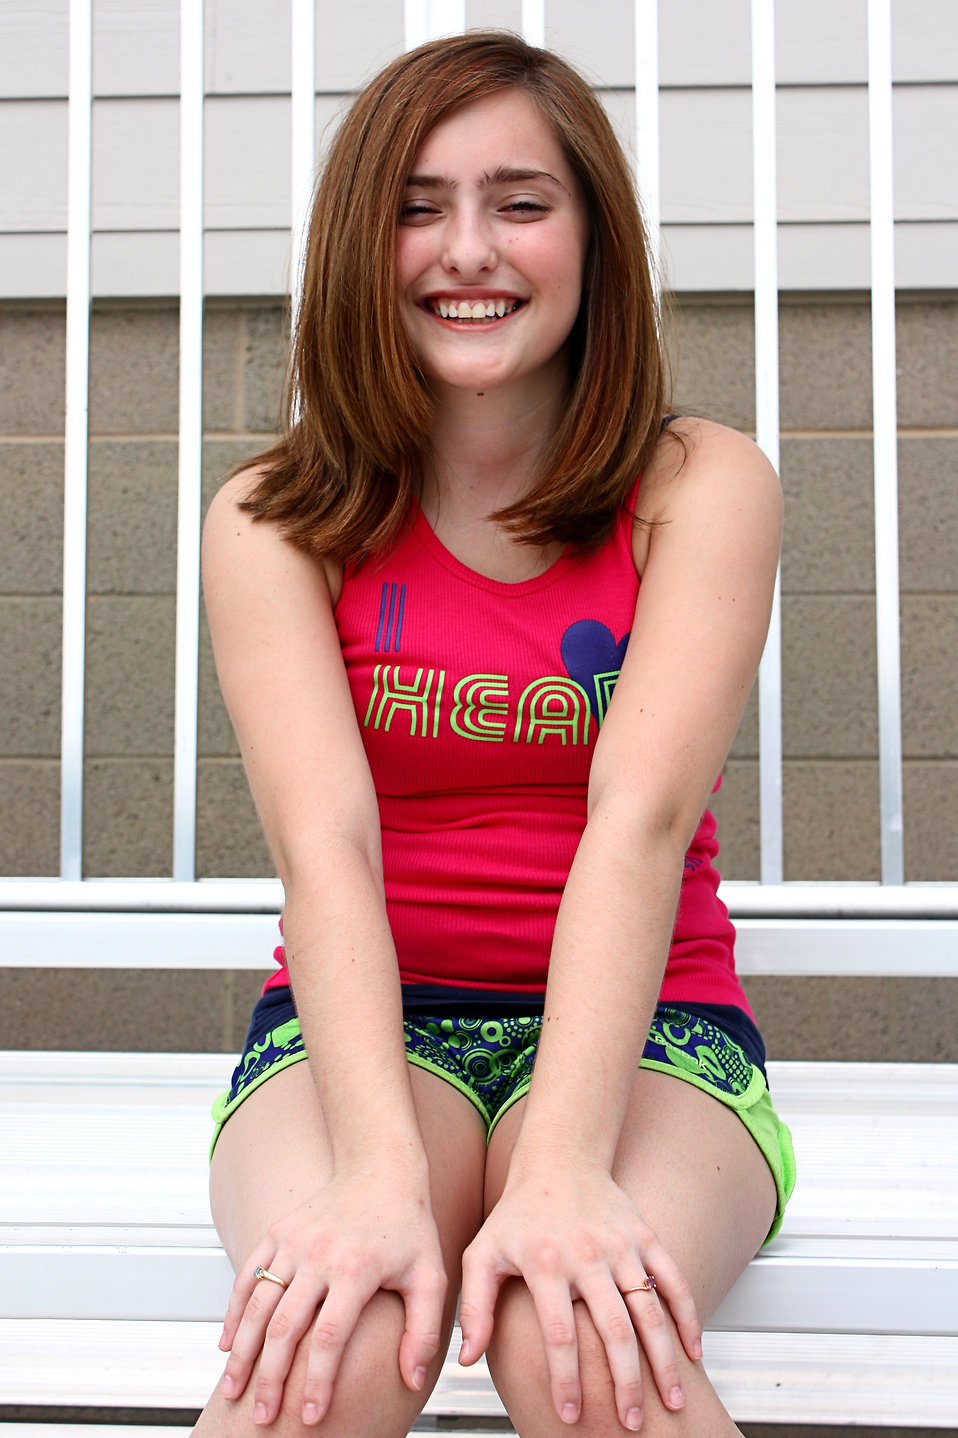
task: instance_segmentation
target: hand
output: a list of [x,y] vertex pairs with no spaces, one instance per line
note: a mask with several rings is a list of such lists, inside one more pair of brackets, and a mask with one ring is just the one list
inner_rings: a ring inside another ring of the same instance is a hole
[[[582,1402],[573,1301],[583,1299],[606,1349],[620,1420],[627,1429],[638,1430],[642,1421],[642,1385],[638,1351],[640,1341],[651,1366],[657,1388],[667,1409],[679,1410],[685,1402],[670,1333],[664,1321],[660,1298],[666,1299],[689,1359],[701,1359],[701,1330],[689,1284],[628,1197],[605,1170],[585,1166],[581,1172],[565,1171],[559,1178],[510,1178],[498,1203],[464,1256],[460,1319],[464,1340],[459,1362],[472,1363],[485,1351],[491,1336],[498,1290],[506,1276],[522,1277],[530,1293],[542,1331],[555,1408],[563,1422],[577,1422]],[[642,1284],[649,1273],[655,1275],[656,1291],[621,1292]]]
[[[255,1360],[263,1353],[254,1393],[254,1420],[267,1425],[276,1418],[297,1346],[312,1325],[302,1410],[304,1424],[320,1423],[329,1406],[343,1353],[366,1304],[381,1289],[397,1291],[405,1303],[405,1327],[397,1354],[402,1378],[410,1389],[419,1390],[439,1349],[446,1282],[438,1237],[426,1190],[415,1183],[406,1186],[378,1173],[333,1180],[297,1210],[276,1223],[239,1270],[232,1291],[219,1346],[231,1350],[220,1391],[230,1400],[245,1392]],[[253,1276],[259,1265],[285,1281],[285,1287]]]

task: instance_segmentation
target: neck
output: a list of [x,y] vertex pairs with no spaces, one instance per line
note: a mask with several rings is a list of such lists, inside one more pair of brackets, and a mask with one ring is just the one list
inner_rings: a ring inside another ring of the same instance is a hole
[[428,512],[437,500],[474,510],[476,518],[521,499],[534,481],[540,461],[556,430],[567,390],[552,383],[531,394],[527,389],[521,394],[496,391],[439,390],[424,483],[424,504]]

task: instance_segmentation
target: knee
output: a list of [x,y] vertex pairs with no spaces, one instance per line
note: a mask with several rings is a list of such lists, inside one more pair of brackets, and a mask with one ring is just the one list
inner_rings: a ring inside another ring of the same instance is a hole
[[[493,1339],[488,1356],[493,1378],[518,1432],[531,1438],[568,1438],[570,1430],[559,1418],[553,1402],[545,1346],[531,1297],[520,1280],[511,1280],[503,1288],[497,1308]],[[677,1412],[665,1407],[642,1349],[638,1347],[642,1378],[642,1434],[644,1438],[699,1438],[703,1435],[738,1433],[716,1397],[700,1363],[692,1364],[683,1353],[673,1325],[667,1316],[687,1401],[686,1408]],[[574,1309],[582,1400],[581,1416],[573,1431],[585,1438],[624,1438],[628,1431],[619,1419],[614,1385],[605,1346],[583,1302],[575,1302]]]
[[254,1422],[260,1365],[257,1361],[245,1390],[238,1400],[226,1401],[218,1387],[194,1431],[196,1438],[293,1438],[354,1438],[358,1432],[371,1438],[405,1438],[440,1371],[444,1354],[440,1354],[422,1392],[414,1393],[405,1386],[399,1370],[398,1351],[404,1325],[404,1309],[400,1295],[380,1291],[366,1307],[344,1353],[328,1411],[318,1425],[305,1425],[302,1414],[312,1335],[312,1329],[298,1343],[283,1390],[278,1414],[268,1426]]

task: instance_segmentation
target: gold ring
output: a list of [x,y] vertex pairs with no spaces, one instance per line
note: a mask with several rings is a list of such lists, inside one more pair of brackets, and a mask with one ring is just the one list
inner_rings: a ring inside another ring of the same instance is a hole
[[270,1281],[285,1289],[287,1285],[286,1281],[274,1274],[260,1264],[254,1271],[254,1277],[257,1281],[264,1280]]
[[623,1296],[640,1291],[654,1292],[657,1287],[656,1281],[653,1275],[649,1274],[641,1284],[622,1290],[620,1290]]

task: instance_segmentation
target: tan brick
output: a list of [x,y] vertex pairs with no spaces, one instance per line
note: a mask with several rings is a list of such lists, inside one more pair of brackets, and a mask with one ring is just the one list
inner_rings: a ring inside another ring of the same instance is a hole
[[958,596],[913,596],[903,596],[901,608],[901,661],[903,746],[906,755],[918,757],[958,758]]
[[754,380],[754,320],[751,306],[739,303],[697,303],[684,296],[676,310],[674,332],[675,401],[677,408],[699,414],[743,430],[753,430],[755,421]]
[[59,599],[44,597],[0,597],[0,755],[22,757],[59,757],[61,692],[61,628],[62,606]]
[[202,760],[198,766],[198,803],[197,874],[204,877],[273,877],[275,868],[250,796],[241,762],[237,760]]
[[872,444],[869,438],[808,437],[782,440],[781,470],[785,503],[785,525],[782,560],[782,593],[849,592],[875,592]]
[[785,754],[790,757],[833,757],[868,756],[877,753],[877,714],[875,656],[874,605],[872,599],[855,596],[790,596],[783,598],[783,737]]
[[871,429],[872,420],[870,315],[867,305],[854,303],[785,303],[780,306],[780,349],[781,421],[784,429]]
[[35,307],[16,304],[0,305],[0,434],[62,436],[65,422],[65,308],[61,303]]
[[898,389],[899,423],[905,427],[941,427],[958,425],[958,302],[952,298],[929,301],[907,301],[899,304],[897,312]]
[[816,762],[786,761],[783,778],[785,879],[791,881],[872,881],[880,878],[878,779],[877,762],[832,760]]
[[178,429],[178,313],[172,305],[104,305],[93,310],[91,330],[90,385],[90,431],[92,435],[128,434],[176,434]]
[[899,447],[900,562],[902,591],[942,592],[958,590],[958,438],[916,436],[901,439]]
[[126,757],[171,754],[173,745],[175,614],[172,599],[140,596],[106,597],[91,597],[88,606],[86,716],[86,750],[89,755],[101,757]]
[[277,305],[245,309],[246,343],[243,375],[244,389],[243,419],[245,430],[272,433],[278,430],[281,420],[283,383],[289,345],[286,319],[283,306]]
[[225,304],[215,302],[206,304],[203,323],[203,430],[230,432],[241,428],[241,395],[242,335],[241,307],[233,303]]
[[92,441],[90,450],[88,552],[88,587],[97,594],[173,594],[176,586],[178,448],[176,440],[136,439]]
[[953,1020],[958,1008],[958,989],[953,980],[855,977],[834,978],[813,976],[790,977],[752,976],[747,981],[748,996],[771,1058],[781,1060],[882,1062],[958,1062],[958,1027]]
[[908,761],[903,766],[905,872],[908,881],[937,881],[958,882],[958,826],[954,820],[958,809],[958,762]]
[[14,970],[5,975],[5,1003],[0,1009],[0,1046],[29,1049],[149,1052],[234,1052],[235,975],[220,971],[138,969],[136,955],[131,953],[129,968],[109,969],[56,968],[41,970]]
[[59,590],[62,576],[64,461],[62,443],[47,441],[13,443],[0,442],[0,593],[52,594]]
[[85,877],[167,877],[171,874],[173,819],[173,767],[171,761],[154,759],[91,759],[85,765],[83,866]]
[[0,813],[4,817],[0,829],[0,876],[15,877],[57,876],[59,872],[60,766],[56,761],[33,761],[0,760]]

